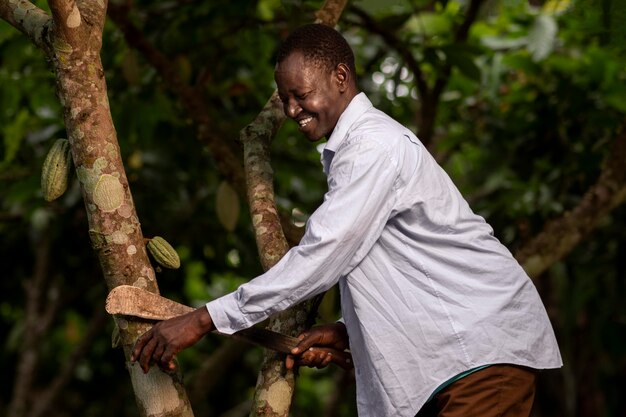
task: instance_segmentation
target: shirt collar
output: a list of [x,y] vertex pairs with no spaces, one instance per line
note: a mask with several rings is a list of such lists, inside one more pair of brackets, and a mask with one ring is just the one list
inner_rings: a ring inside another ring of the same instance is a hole
[[354,97],[339,118],[333,132],[328,140],[324,149],[334,153],[339,147],[353,123],[360,118],[363,113],[373,107],[372,103],[362,91]]

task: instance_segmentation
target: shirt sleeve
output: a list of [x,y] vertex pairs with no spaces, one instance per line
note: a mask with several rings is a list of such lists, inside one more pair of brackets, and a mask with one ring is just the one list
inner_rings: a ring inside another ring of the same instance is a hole
[[309,218],[305,234],[300,244],[292,249],[273,267],[265,273],[242,285],[234,292],[207,303],[207,308],[218,330],[223,333],[229,334],[251,326],[302,301],[329,289],[360,262],[378,238],[391,215],[396,199],[398,176],[396,163],[379,141],[362,137],[342,147],[334,157],[328,177],[329,189],[322,204]]

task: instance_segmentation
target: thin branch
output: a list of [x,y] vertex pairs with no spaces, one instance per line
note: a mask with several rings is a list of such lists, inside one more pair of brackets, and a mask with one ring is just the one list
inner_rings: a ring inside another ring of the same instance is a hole
[[37,46],[42,49],[46,49],[46,40],[48,30],[52,21],[51,17],[47,13],[30,2],[26,0],[0,0],[0,18],[6,21],[24,34]]
[[250,211],[254,227],[258,251],[262,265],[265,270],[270,268],[282,258],[289,248],[281,226],[278,211],[275,204],[275,195],[273,185],[273,173],[270,162],[270,142],[285,119],[280,100],[276,91],[275,91],[255,120],[240,131],[240,141],[244,147],[244,163]]
[[347,0],[326,0],[322,7],[314,14],[316,18],[315,23],[320,23],[325,24],[329,26],[335,26],[338,22],[341,15],[344,9],[348,2]]
[[464,42],[467,40],[471,26],[476,20],[483,0],[472,0],[466,12],[464,20],[457,30],[455,34],[455,42],[459,43]]
[[50,8],[54,24],[56,35],[70,44],[74,46],[76,38],[76,31],[74,29],[80,26],[81,22],[81,15],[75,0],[48,0],[48,4]]

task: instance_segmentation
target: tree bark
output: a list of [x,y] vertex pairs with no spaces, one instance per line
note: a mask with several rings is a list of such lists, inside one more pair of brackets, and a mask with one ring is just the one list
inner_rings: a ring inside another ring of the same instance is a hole
[[[49,0],[51,17],[26,0],[0,0],[0,16],[25,34],[43,50],[54,71],[59,99],[63,108],[65,125],[71,147],[72,155],[86,209],[92,246],[98,257],[107,287],[111,289],[122,284],[134,285],[158,293],[155,273],[149,262],[136,212],[126,176],[108,103],[106,83],[100,57],[103,30],[107,5],[105,0]],[[139,366],[128,366],[141,416],[193,416],[185,390],[177,374],[166,374],[155,367],[147,374],[143,374]],[[127,360],[136,338],[150,327],[144,322],[115,318],[119,331],[119,344],[123,347]]]

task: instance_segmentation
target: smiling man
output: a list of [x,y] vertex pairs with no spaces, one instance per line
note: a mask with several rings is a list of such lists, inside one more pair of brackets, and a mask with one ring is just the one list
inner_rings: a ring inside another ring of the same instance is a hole
[[223,333],[236,333],[339,283],[343,319],[337,323],[315,327],[301,335],[301,343],[286,360],[288,369],[297,365],[326,366],[332,359],[324,348],[349,349],[354,359],[359,417],[453,417],[528,416],[533,402],[536,370],[561,367],[562,362],[550,322],[534,285],[482,217],[475,215],[445,172],[437,164],[412,132],[372,106],[368,98],[357,90],[353,52],[343,37],[333,29],[322,25],[307,25],[295,31],[278,51],[275,78],[286,115],[298,123],[300,131],[311,141],[328,138],[322,154],[322,166],[328,178],[328,191],[321,206],[310,216],[302,242],[269,271],[192,313],[160,323],[137,340],[132,356],[146,372],[153,362],[164,368],[171,367],[174,355],[216,328]]
[[[335,66],[329,65],[328,58],[314,55],[323,53],[321,49],[315,49],[313,54],[305,54],[294,47],[290,54],[290,41],[288,38],[277,58],[278,63],[275,72],[275,77],[278,88],[278,93],[283,103],[285,114],[299,124],[300,130],[309,140],[314,141],[330,136],[341,115],[358,92],[355,80],[354,57],[348,54],[349,49],[332,57],[332,62],[338,62]],[[291,44],[296,39],[291,38]]]

